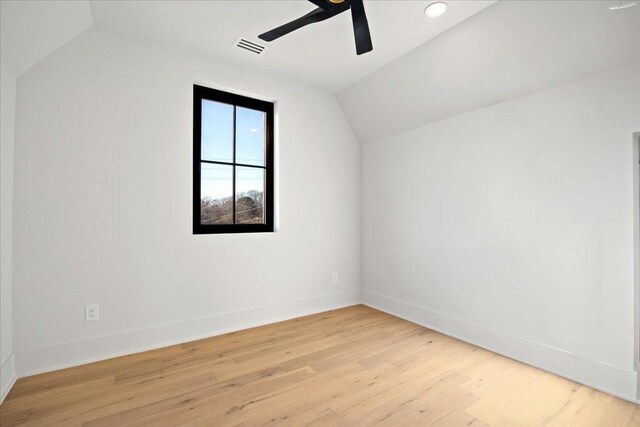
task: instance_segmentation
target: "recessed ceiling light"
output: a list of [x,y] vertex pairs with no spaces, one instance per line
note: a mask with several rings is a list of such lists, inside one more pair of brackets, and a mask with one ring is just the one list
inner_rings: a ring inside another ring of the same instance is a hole
[[611,5],[609,6],[609,10],[618,10],[627,8],[638,5],[638,1],[613,1]]
[[424,11],[425,15],[431,18],[438,17],[442,15],[447,11],[448,7],[447,3],[441,2],[434,2],[430,4],[429,4]]

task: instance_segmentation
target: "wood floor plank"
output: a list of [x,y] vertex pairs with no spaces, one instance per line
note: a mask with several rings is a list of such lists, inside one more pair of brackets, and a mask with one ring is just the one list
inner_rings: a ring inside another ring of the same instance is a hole
[[459,426],[640,426],[640,406],[520,363],[370,308],[359,305],[122,357],[20,379],[0,407],[0,423],[3,427],[16,425],[69,426],[206,426],[305,425],[328,426],[364,425]]

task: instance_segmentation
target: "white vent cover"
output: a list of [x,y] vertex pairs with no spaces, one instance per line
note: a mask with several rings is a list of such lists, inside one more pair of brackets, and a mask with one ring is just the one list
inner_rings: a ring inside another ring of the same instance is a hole
[[267,48],[267,46],[263,44],[253,41],[241,36],[239,36],[235,41],[233,45],[235,47],[251,53],[259,55],[264,53]]

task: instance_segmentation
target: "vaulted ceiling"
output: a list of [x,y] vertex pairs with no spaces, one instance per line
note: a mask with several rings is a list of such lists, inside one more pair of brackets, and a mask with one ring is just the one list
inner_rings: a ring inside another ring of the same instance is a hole
[[603,71],[640,61],[640,5],[620,10],[609,10],[612,1],[500,1],[368,76],[338,93],[338,98],[353,127],[362,142],[378,139],[449,117],[581,79]]
[[[365,2],[374,48],[372,52],[359,56],[355,54],[354,39],[350,14],[346,12],[328,20],[305,27],[270,43],[260,41],[257,35],[306,14],[317,7],[307,1],[244,1],[232,0],[228,1],[92,1],[91,6],[95,23],[100,27],[211,56],[226,62],[276,74],[283,77],[333,91],[345,87],[494,3],[496,1],[451,1],[448,13],[437,19],[427,18],[422,11],[429,2],[425,0],[398,1],[369,0]],[[233,43],[239,35],[265,44],[269,47],[265,54],[259,56],[233,47]]]
[[218,60],[334,91],[359,138],[364,142],[378,139],[455,115],[553,87],[640,60],[640,6],[610,11],[611,1],[448,1],[451,9],[444,16],[434,19],[425,18],[423,11],[429,0],[365,1],[373,38],[374,52],[356,56],[349,13],[304,28],[268,44],[267,52],[260,56],[232,47],[237,35],[256,40],[258,34],[303,15],[315,7],[307,1],[54,1],[2,1],[2,5],[1,46],[2,60],[17,76],[93,25],[137,38],[207,55]]
[[0,4],[0,50],[3,64],[9,68],[15,75],[19,75],[92,26],[93,22],[89,2],[80,0],[74,1],[9,1],[3,0]]

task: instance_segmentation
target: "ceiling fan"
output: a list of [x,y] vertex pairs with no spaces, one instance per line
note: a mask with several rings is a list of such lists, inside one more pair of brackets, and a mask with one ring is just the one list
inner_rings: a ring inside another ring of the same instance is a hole
[[299,18],[260,35],[259,38],[269,42],[281,37],[293,31],[310,24],[320,22],[337,15],[351,8],[357,56],[373,50],[370,32],[364,7],[363,0],[307,0],[318,7],[309,13]]

